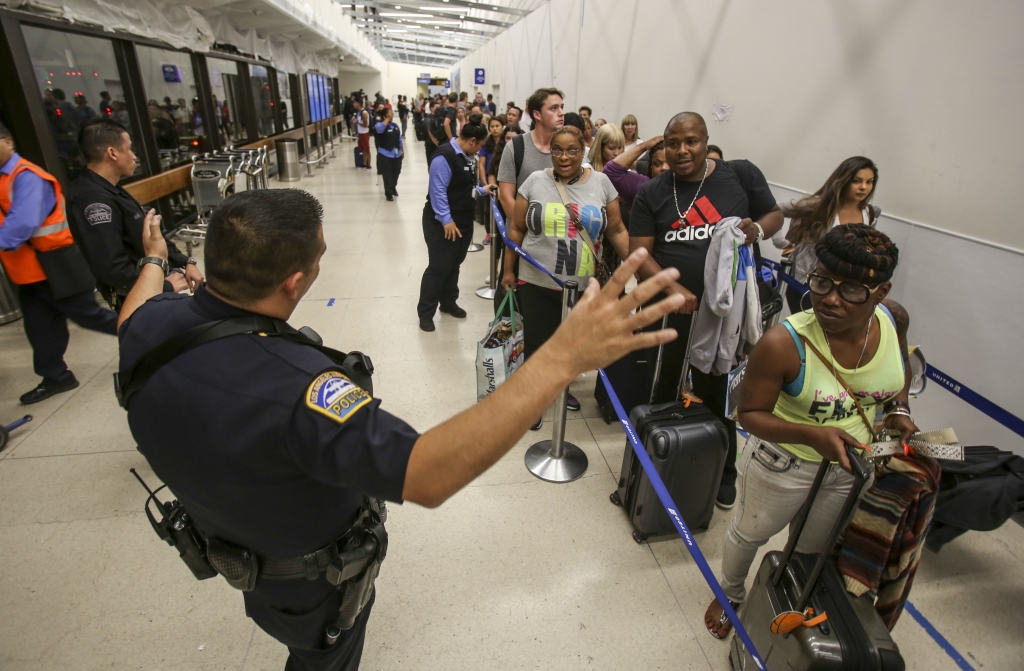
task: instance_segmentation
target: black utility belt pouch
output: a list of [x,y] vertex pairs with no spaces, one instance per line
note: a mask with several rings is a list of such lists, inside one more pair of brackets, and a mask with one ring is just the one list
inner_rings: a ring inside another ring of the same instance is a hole
[[259,572],[259,562],[256,554],[248,549],[210,536],[207,540],[207,558],[209,562],[218,573],[225,578],[229,585],[244,592],[253,591]]

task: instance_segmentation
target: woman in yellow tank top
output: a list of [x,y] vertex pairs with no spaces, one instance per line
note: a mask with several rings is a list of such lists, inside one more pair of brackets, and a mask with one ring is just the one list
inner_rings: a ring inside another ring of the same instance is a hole
[[[904,442],[917,430],[909,414],[906,334],[910,319],[902,306],[886,299],[898,260],[898,249],[884,233],[865,225],[848,225],[832,229],[816,246],[818,265],[807,278],[812,309],[796,314],[766,333],[750,355],[741,389],[739,420],[751,435],[738,466],[738,507],[725,536],[721,586],[735,607],[745,599],[745,580],[758,549],[790,523],[806,498],[822,457],[834,463],[820,490],[796,548],[798,552],[820,553],[854,482],[844,445],[864,445],[874,439],[840,378],[847,383],[870,419],[879,404],[887,411],[885,427],[900,431]],[[733,627],[716,598],[706,611],[706,626],[715,637],[724,638]],[[830,363],[824,363],[814,350]]]

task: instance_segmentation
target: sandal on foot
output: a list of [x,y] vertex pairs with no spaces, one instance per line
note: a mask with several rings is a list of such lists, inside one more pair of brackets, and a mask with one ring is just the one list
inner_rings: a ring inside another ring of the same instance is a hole
[[[725,639],[733,629],[733,625],[717,598],[709,605],[705,615],[705,625],[711,635],[720,640]],[[730,601],[730,605],[732,605],[734,610],[740,605]]]

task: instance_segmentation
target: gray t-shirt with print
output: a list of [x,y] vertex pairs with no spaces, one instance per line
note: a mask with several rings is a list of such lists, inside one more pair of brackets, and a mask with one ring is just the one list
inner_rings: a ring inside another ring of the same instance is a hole
[[[545,171],[537,171],[530,175],[518,191],[529,203],[526,216],[527,232],[522,247],[534,259],[562,281],[575,279],[583,290],[587,287],[587,278],[594,276],[598,260],[593,257],[584,241],[579,237],[563,204],[553,178]],[[617,198],[618,194],[606,175],[589,169],[585,179],[575,184],[565,184],[570,207],[574,209],[600,255],[601,240],[607,228],[607,205]],[[559,288],[553,280],[531,264],[524,261],[519,264],[520,279],[528,283],[549,288]]]
[[516,173],[513,142],[509,142],[506,146],[499,166],[497,178],[498,182],[515,183],[518,190],[522,186],[528,177],[535,172],[552,168],[551,153],[543,153],[538,150],[531,137],[531,131],[521,135],[524,139],[524,150],[523,161],[517,180]]

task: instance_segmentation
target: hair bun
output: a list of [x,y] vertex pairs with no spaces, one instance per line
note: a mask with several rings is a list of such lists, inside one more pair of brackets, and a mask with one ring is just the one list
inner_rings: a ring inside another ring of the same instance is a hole
[[815,252],[820,262],[828,269],[841,275],[865,282],[873,286],[889,280],[894,274],[899,258],[898,248],[885,233],[864,224],[850,224],[833,227],[815,247]]
[[469,115],[468,123],[472,125],[482,125],[483,115],[479,113]]

